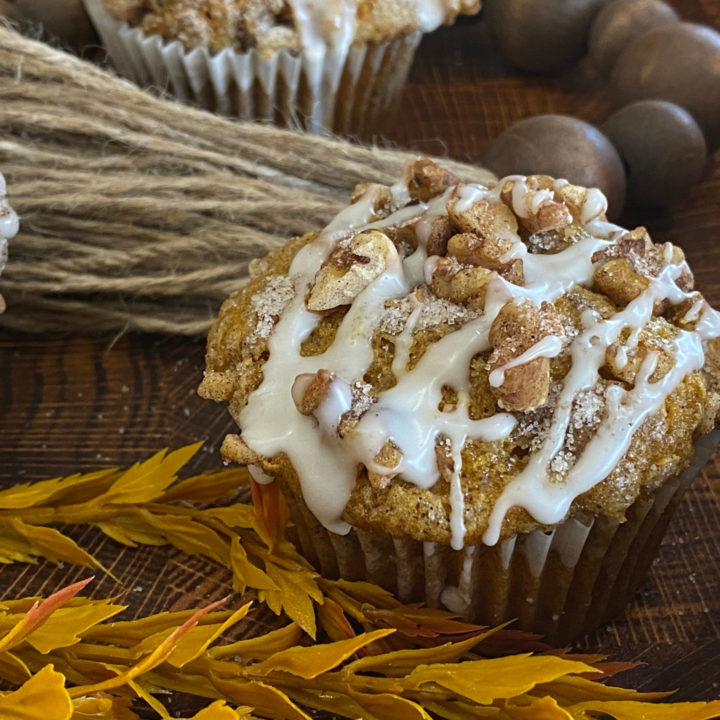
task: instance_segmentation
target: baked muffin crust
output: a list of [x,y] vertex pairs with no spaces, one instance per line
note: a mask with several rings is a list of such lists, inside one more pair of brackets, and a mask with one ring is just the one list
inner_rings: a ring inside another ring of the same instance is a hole
[[[207,368],[200,394],[228,404],[243,433],[226,442],[226,457],[254,465],[260,481],[275,477],[305,500],[325,526],[340,533],[350,525],[460,547],[555,525],[569,515],[599,514],[622,519],[628,506],[689,466],[695,439],[716,425],[720,406],[718,363],[720,317],[696,291],[682,252],[671,244],[654,245],[643,228],[628,231],[606,222],[603,194],[543,176],[505,178],[492,188],[465,184],[423,158],[409,166],[404,186],[359,188],[353,205],[322,233],[297,239],[254,265],[251,282],[225,302],[208,340]],[[267,427],[262,407],[285,407],[286,427]],[[290,434],[309,444],[302,455]]]
[[167,41],[178,40],[188,49],[202,46],[216,52],[227,46],[242,52],[255,48],[264,56],[280,49],[297,50],[355,42],[362,43],[380,43],[418,30],[431,31],[441,24],[450,24],[460,14],[473,14],[480,8],[479,0],[324,0],[320,2],[313,0],[104,0],[107,9],[115,18],[139,27],[147,34],[158,34]]

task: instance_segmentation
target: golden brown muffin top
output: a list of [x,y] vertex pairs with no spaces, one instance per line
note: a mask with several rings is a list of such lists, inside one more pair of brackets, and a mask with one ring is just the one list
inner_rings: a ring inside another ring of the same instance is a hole
[[204,46],[215,52],[229,46],[243,52],[255,47],[263,56],[283,48],[293,50],[346,46],[353,42],[364,43],[381,42],[419,30],[428,32],[443,24],[451,24],[459,14],[472,14],[478,11],[481,0],[103,0],[112,17],[140,27],[147,34],[158,34],[167,41],[178,40],[188,49]]
[[351,204],[322,233],[299,238],[254,264],[249,284],[225,302],[209,336],[203,395],[228,404],[243,433],[224,442],[225,457],[250,464],[258,482],[282,476],[328,529],[341,533],[353,525],[460,547],[560,523],[568,514],[598,513],[622,519],[629,505],[690,465],[695,439],[716,425],[720,404],[720,317],[693,288],[693,278],[679,247],[654,244],[643,227],[628,231],[605,220],[606,201],[601,192],[543,176],[511,176],[490,187],[463,183],[439,166],[422,157],[408,167],[404,184],[358,186]]

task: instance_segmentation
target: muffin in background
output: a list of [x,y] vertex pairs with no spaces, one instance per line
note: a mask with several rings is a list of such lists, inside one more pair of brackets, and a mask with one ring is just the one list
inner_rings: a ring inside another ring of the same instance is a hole
[[[0,276],[6,266],[8,258],[8,247],[9,241],[19,232],[19,219],[17,215],[11,207],[8,201],[6,183],[4,176],[0,173]],[[6,302],[0,294],[0,313],[4,312],[6,308]]]
[[491,625],[517,617],[519,625],[561,644],[582,635],[623,608],[653,558],[676,504],[717,447],[720,415],[720,318],[697,290],[681,249],[669,243],[655,245],[643,227],[629,231],[607,221],[604,194],[545,176],[512,176],[484,185],[465,183],[426,158],[409,165],[403,184],[358,186],[350,204],[320,233],[297,238],[252,266],[249,284],[226,300],[209,335],[201,395],[227,404],[242,433],[225,438],[222,451],[227,460],[248,464],[257,483],[278,482],[289,504],[297,541],[304,554],[326,575],[374,581],[404,599],[446,607],[472,621]]
[[328,0],[323,3],[295,0],[83,0],[118,72],[143,86],[153,85],[166,88],[181,101],[240,118],[268,121],[313,132],[368,133],[386,119],[402,89],[422,34],[454,21],[459,14],[471,14],[479,10],[479,0],[386,0]]

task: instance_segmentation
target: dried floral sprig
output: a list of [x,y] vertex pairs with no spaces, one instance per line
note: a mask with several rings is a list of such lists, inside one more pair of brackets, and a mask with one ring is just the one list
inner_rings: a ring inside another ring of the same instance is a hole
[[[64,588],[42,602],[25,599],[4,603],[0,636],[0,679],[20,686],[18,690],[0,694],[0,716],[5,720],[80,720],[84,718],[139,720],[129,701],[134,696],[147,702],[163,719],[171,717],[156,695],[177,690],[214,701],[192,720],[249,720],[252,716],[297,720],[311,720],[305,709],[325,710],[347,718],[428,720],[433,716],[454,720],[477,718],[571,720],[612,717],[617,720],[666,719],[708,720],[720,712],[720,702],[665,704],[650,703],[666,694],[646,693],[602,685],[589,677],[597,675],[597,668],[575,658],[529,654],[460,661],[465,652],[496,631],[430,649],[422,648],[376,653],[377,642],[398,632],[392,629],[377,630],[339,641],[297,646],[300,630],[293,624],[268,634],[223,646],[213,644],[248,613],[249,604],[232,611],[217,611],[217,602],[196,612],[162,613],[133,621],[105,624],[120,608],[107,601],[76,597],[87,581]],[[27,607],[24,613],[13,612],[19,607]],[[373,652],[359,654],[370,646]]]
[[221,507],[200,508],[189,505],[233,497],[241,489],[249,486],[249,476],[244,467],[178,481],[177,473],[199,449],[199,443],[171,452],[162,452],[125,470],[111,469],[29,484],[17,485],[0,492],[0,562],[34,562],[38,558],[103,569],[98,560],[51,524],[92,525],[116,541],[131,547],[139,545],[171,545],[190,555],[199,555],[230,568],[233,574],[233,589],[241,594],[248,587],[258,591],[262,599],[277,613],[284,611],[313,637],[316,633],[314,602],[321,602],[323,595],[316,581],[317,574],[289,542],[279,539],[286,520],[273,527],[247,503],[237,502]]
[[[233,589],[240,594],[248,588],[257,591],[258,598],[277,614],[283,612],[314,639],[318,622],[332,640],[354,637],[353,621],[367,631],[392,627],[400,632],[377,645],[379,650],[436,645],[450,637],[480,632],[483,628],[460,622],[449,612],[404,605],[386,591],[370,583],[337,581],[322,578],[285,537],[288,510],[276,484],[257,485],[244,467],[178,480],[177,473],[201,447],[198,443],[171,452],[163,451],[125,470],[110,469],[10,487],[0,492],[0,562],[34,562],[38,557],[101,569],[100,562],[51,524],[91,525],[126,546],[169,544],[190,555],[199,555],[227,567],[233,574]],[[549,649],[528,633],[509,630],[496,633],[486,646],[486,654]],[[238,501],[238,492],[251,489],[253,504]],[[224,506],[205,504],[226,501]]]

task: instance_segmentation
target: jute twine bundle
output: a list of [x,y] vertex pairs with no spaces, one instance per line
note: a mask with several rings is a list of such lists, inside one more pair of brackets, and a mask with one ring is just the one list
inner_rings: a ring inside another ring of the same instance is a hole
[[[319,229],[346,203],[356,182],[394,182],[410,155],[404,152],[362,147],[334,139],[300,135],[262,125],[236,122],[158,98],[96,67],[0,26],[0,169],[6,177],[11,204],[21,218],[21,232],[10,244],[10,258],[0,284],[8,306],[0,325],[34,332],[73,329],[92,331],[124,329],[190,335],[205,333],[220,302],[245,281],[249,261],[297,234]],[[459,176],[481,180],[488,175],[474,167],[448,162]]]

